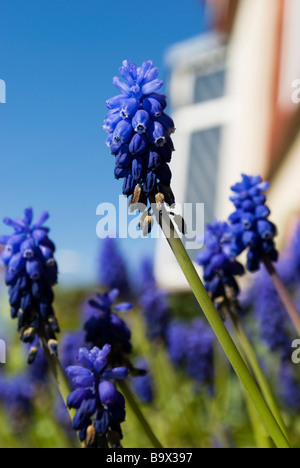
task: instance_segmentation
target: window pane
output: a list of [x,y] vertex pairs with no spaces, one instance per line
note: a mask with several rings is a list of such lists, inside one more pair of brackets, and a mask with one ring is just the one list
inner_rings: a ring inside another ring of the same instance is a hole
[[199,75],[196,77],[194,99],[196,104],[198,103],[220,98],[224,96],[225,88],[225,70],[221,70],[216,72],[204,75]]

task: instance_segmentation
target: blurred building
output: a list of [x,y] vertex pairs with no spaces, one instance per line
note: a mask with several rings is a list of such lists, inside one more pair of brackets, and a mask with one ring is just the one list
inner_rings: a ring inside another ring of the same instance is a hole
[[[229,200],[230,186],[240,179],[241,173],[260,174],[272,182],[269,194],[269,203],[273,211],[272,218],[279,227],[281,246],[285,239],[293,220],[300,212],[300,185],[296,179],[300,171],[300,58],[297,45],[300,38],[298,20],[300,13],[300,0],[207,0],[208,15],[213,18],[213,27],[207,32],[182,43],[174,45],[166,54],[166,65],[169,77],[168,94],[177,130],[174,139],[176,151],[172,165],[173,177],[173,187],[178,203],[205,203],[205,222],[211,222],[216,218],[225,220],[232,210]],[[162,239],[158,241],[156,267],[157,277],[162,285],[169,288],[186,288],[186,283],[166,242]],[[189,253],[194,258],[195,250]]]

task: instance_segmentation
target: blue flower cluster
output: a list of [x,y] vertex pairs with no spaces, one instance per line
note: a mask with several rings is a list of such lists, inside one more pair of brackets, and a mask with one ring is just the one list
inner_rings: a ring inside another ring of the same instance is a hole
[[213,300],[221,298],[226,298],[230,291],[230,298],[235,297],[239,294],[239,286],[234,276],[240,276],[244,274],[244,268],[236,259],[228,254],[228,237],[230,240],[230,229],[227,223],[223,222],[217,222],[213,225],[207,225],[204,241],[205,241],[205,248],[201,250],[196,259],[197,263],[203,267],[204,280],[206,289],[210,294]]
[[167,336],[167,343],[168,351],[171,361],[176,365],[184,369],[186,373],[196,381],[198,387],[202,385],[207,385],[210,391],[212,390],[214,371],[213,345],[214,337],[212,332],[202,320],[197,318],[189,324],[185,322],[174,322],[169,326]]
[[147,335],[150,340],[160,339],[165,340],[165,335],[170,319],[170,308],[168,302],[168,294],[157,286],[153,273],[153,267],[150,261],[145,259],[142,264],[142,269],[141,273],[144,289],[139,301],[140,305],[146,325],[146,331]]
[[122,78],[114,77],[113,83],[121,93],[106,102],[109,112],[104,122],[104,130],[108,133],[107,144],[116,158],[115,177],[124,179],[123,194],[127,196],[135,194],[135,201],[147,205],[147,197],[162,192],[165,202],[170,205],[174,204],[174,197],[170,188],[171,172],[168,164],[171,160],[174,147],[172,142],[171,135],[175,131],[174,122],[164,111],[167,105],[166,96],[158,92],[164,83],[158,79],[158,70],[152,61],[145,61],[140,68],[126,59],[119,71]]
[[297,376],[296,368],[294,367],[289,359],[283,361],[279,372],[279,376],[280,394],[286,405],[291,409],[295,411],[299,411],[300,407],[300,382]]
[[23,375],[9,376],[0,374],[0,403],[2,403],[5,410],[8,414],[14,431],[22,431],[28,423],[33,413],[33,401],[35,394],[35,390],[34,386],[27,375]]
[[24,211],[24,216],[20,219],[13,220],[8,218],[4,219],[5,224],[13,228],[14,233],[0,236],[0,243],[6,245],[0,257],[6,268],[6,283],[9,288],[9,299],[11,307],[11,316],[18,319],[18,329],[22,341],[32,343],[42,325],[46,327],[49,340],[55,340],[55,333],[60,332],[52,305],[54,297],[52,288],[57,282],[57,265],[54,258],[55,246],[48,236],[49,228],[43,226],[49,215],[45,211],[33,225],[33,210],[29,208]]
[[36,384],[37,386],[46,385],[48,380],[48,376],[49,366],[48,362],[43,352],[38,343],[37,337],[32,344],[27,346],[34,350],[34,361],[30,367],[28,374],[32,383]]
[[296,280],[299,281],[300,275],[300,223],[298,223],[293,237],[291,248],[291,257],[292,269]]
[[118,364],[122,363],[124,354],[128,354],[132,351],[131,338],[131,333],[125,322],[114,312],[124,312],[128,311],[132,308],[132,304],[128,303],[123,303],[113,306],[119,294],[119,290],[113,290],[102,295],[98,294],[87,302],[85,306],[84,314],[86,319],[84,327],[85,331],[85,341],[93,346],[101,348],[107,343],[112,346],[113,362]]
[[75,364],[78,350],[85,345],[85,335],[83,330],[75,332],[71,332],[65,333],[60,342],[60,360],[63,368],[65,369]]
[[73,426],[74,430],[79,431],[79,437],[82,442],[85,441],[88,447],[92,447],[103,446],[103,438],[108,437],[108,441],[115,447],[119,447],[122,437],[122,433],[120,425],[125,419],[125,400],[122,394],[118,391],[110,380],[116,380],[125,379],[128,375],[128,369],[122,367],[109,369],[108,364],[108,356],[111,351],[111,346],[106,344],[101,350],[95,346],[90,352],[85,348],[80,348],[77,359],[79,366],[72,366],[67,368],[67,374],[71,377],[73,386],[75,389],[69,396],[67,400],[67,404],[69,408],[76,409],[76,414],[73,420]]
[[241,254],[247,248],[247,264],[248,270],[253,272],[258,270],[262,261],[266,258],[273,262],[277,261],[278,257],[278,253],[275,247],[274,238],[277,233],[276,226],[268,220],[270,214],[270,210],[266,205],[266,197],[264,193],[269,187],[269,182],[263,182],[261,176],[252,176],[242,175],[242,181],[234,185],[232,188],[234,195],[230,198],[234,205],[236,210],[229,218],[231,229],[231,244],[228,250],[229,255],[234,258]]
[[135,361],[135,367],[146,372],[145,375],[138,375],[132,379],[132,386],[134,391],[142,403],[149,403],[153,402],[154,396],[154,389],[153,380],[149,370],[149,366],[146,360],[140,357]]
[[291,339],[288,332],[289,331],[288,326],[286,312],[277,294],[271,279],[266,271],[262,270],[256,279],[253,290],[253,298],[256,317],[260,327],[261,338],[271,351],[280,353],[281,359],[288,359],[291,352]]
[[119,251],[118,248],[116,239],[111,238],[107,237],[103,242],[103,247],[101,253],[99,264],[99,272],[98,276],[99,278],[100,284],[110,290],[114,289],[118,289],[122,297],[130,297],[131,293],[130,288],[130,284],[127,273],[125,260]]
[[158,338],[164,339],[165,337],[166,330],[170,320],[170,310],[168,302],[168,296],[166,292],[158,288],[155,288],[150,290],[146,290],[140,299],[140,304],[146,324],[147,337],[151,340],[160,339]]

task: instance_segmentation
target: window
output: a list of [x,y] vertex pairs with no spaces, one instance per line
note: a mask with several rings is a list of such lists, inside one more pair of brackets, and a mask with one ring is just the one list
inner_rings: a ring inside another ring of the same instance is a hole
[[220,98],[224,96],[225,88],[225,70],[220,70],[212,73],[199,75],[196,77],[194,95],[194,102],[199,103],[211,100]]
[[189,160],[188,181],[186,200],[187,203],[204,203],[205,217],[205,224],[214,222],[215,214],[215,207],[217,188],[217,178],[219,157],[219,153],[221,137],[221,127],[216,127],[195,132],[191,135],[190,156]]

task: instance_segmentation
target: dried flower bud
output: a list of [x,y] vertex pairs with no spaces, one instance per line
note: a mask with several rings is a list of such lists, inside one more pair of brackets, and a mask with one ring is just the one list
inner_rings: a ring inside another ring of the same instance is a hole
[[33,362],[34,362],[38,351],[38,347],[34,346],[36,347],[31,347],[29,352],[28,355],[27,361],[29,365],[33,364]]
[[85,444],[86,447],[90,447],[94,445],[96,440],[96,430],[94,426],[92,425],[90,425],[87,429],[87,433],[86,437]]
[[57,319],[54,317],[50,317],[48,321],[52,331],[55,333],[60,333],[60,330]]
[[56,355],[57,357],[58,353],[58,344],[57,340],[51,339],[48,342],[48,347],[51,354],[52,355]]
[[140,221],[140,229],[143,231],[143,235],[146,237],[149,233],[150,235],[154,222],[152,216],[148,215],[147,215],[144,219]]
[[131,212],[133,212],[138,209],[139,211],[143,211],[144,208],[145,210],[144,204],[146,204],[147,203],[145,199],[144,199],[142,187],[140,185],[136,185],[134,192],[129,202],[130,213]]
[[36,332],[34,328],[31,327],[25,330],[24,331],[22,335],[22,341],[25,343],[31,343],[34,338]]
[[155,200],[157,205],[159,209],[162,208],[165,202],[165,198],[163,194],[159,192],[155,196]]

